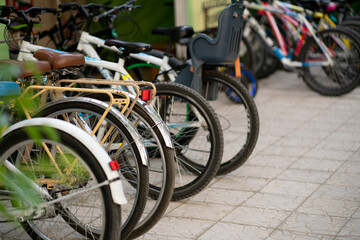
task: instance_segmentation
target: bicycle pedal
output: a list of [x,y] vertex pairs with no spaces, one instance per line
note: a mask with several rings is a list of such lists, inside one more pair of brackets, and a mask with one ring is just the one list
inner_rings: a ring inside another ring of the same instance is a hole
[[298,71],[297,77],[299,78],[303,78],[303,73],[300,71]]

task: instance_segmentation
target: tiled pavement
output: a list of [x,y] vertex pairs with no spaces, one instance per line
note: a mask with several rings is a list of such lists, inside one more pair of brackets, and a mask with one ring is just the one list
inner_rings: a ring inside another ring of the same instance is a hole
[[270,77],[261,81],[256,101],[260,118],[260,134],[256,148],[247,162],[240,168],[229,174],[215,179],[208,188],[188,200],[171,203],[166,215],[162,219],[143,239],[168,239],[172,240],[189,239],[257,239],[278,240],[289,239],[293,240],[332,239],[360,239],[360,87],[351,93],[341,97],[324,97],[309,89],[295,74],[279,71]]

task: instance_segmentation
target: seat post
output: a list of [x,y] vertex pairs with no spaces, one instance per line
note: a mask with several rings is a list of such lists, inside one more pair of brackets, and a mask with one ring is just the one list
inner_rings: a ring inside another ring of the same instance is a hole
[[172,55],[171,54],[171,49],[173,44],[173,40],[171,38],[168,44],[167,49],[165,54],[168,56]]

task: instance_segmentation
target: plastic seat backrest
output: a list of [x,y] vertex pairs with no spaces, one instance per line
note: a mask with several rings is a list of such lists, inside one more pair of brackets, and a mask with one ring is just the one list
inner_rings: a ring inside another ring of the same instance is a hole
[[241,37],[243,25],[242,16],[244,9],[242,2],[242,0],[236,1],[233,0],[233,3],[226,7],[221,13],[218,20],[218,32],[214,39],[204,34],[200,34],[190,39],[189,46],[189,50],[193,66],[194,72],[192,84],[192,88],[201,93],[201,66],[205,63],[217,64],[228,63],[226,62],[233,63],[239,55]]
[[211,63],[234,62],[236,59],[239,53],[241,37],[243,21],[242,20],[242,16],[244,8],[241,4],[231,4],[222,11],[219,17],[218,22],[218,30],[217,34],[214,39],[205,34],[200,34],[190,39],[189,45],[191,53],[191,57],[204,61],[206,63]]

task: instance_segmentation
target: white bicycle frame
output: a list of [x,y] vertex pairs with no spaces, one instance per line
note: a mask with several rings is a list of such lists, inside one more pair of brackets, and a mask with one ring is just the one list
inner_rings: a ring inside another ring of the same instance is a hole
[[[77,50],[85,52],[88,57],[85,57],[85,61],[87,65],[97,67],[104,78],[110,80],[121,80],[133,81],[133,80],[124,67],[124,60],[120,58],[118,63],[111,62],[103,60],[99,61],[100,57],[92,46],[94,45],[108,49],[117,53],[121,53],[121,50],[113,46],[111,47],[105,45],[105,40],[91,35],[87,32],[83,31],[81,34],[77,49]],[[142,61],[156,65],[160,67],[160,71],[170,71],[168,75],[171,81],[174,82],[177,76],[176,72],[172,70],[171,66],[168,63],[168,57],[160,58],[154,57],[145,53],[139,53],[137,54],[130,54],[131,58],[137,59]],[[113,77],[110,71],[115,71],[115,75]]]

